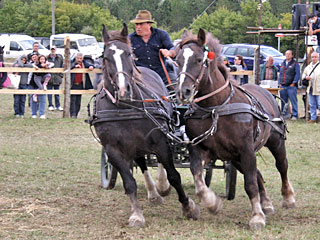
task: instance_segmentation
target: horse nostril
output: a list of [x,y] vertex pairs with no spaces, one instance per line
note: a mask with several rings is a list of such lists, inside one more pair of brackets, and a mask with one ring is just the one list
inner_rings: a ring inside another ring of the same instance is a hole
[[190,89],[186,89],[185,92],[184,96],[185,95],[187,97],[189,97],[191,94],[191,90]]

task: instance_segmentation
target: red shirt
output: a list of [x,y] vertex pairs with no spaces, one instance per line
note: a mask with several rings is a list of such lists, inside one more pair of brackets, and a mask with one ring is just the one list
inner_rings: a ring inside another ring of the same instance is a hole
[[[78,84],[82,83],[83,79],[83,74],[81,73],[76,73],[75,75],[74,84]],[[80,68],[83,68],[83,63],[79,64],[80,66]]]

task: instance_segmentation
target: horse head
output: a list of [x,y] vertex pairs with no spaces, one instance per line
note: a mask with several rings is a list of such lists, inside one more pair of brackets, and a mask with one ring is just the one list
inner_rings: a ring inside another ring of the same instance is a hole
[[191,103],[194,99],[198,92],[200,84],[207,82],[203,79],[208,79],[212,81],[210,74],[220,68],[220,45],[217,40],[212,37],[211,34],[206,35],[205,31],[201,27],[196,37],[188,32],[184,33],[176,59],[179,66],[178,73],[178,84],[176,93],[179,100],[183,103]]
[[128,36],[128,29],[126,24],[124,22],[122,31],[116,31],[108,32],[105,26],[103,24],[103,30],[102,34],[105,45],[103,59],[104,85],[107,89],[111,82],[112,87],[113,86],[116,98],[120,100],[128,100],[132,98],[132,89],[131,85],[133,80],[133,70],[134,72],[133,60],[131,56],[131,51],[130,42]]

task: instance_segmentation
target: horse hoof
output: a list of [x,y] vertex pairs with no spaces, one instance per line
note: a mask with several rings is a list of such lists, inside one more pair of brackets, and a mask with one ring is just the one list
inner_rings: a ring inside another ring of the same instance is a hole
[[274,214],[274,210],[273,206],[265,206],[267,207],[263,207],[262,209],[265,215],[270,215]]
[[262,204],[262,209],[265,215],[269,215],[274,214],[274,208],[270,200],[269,202],[265,203]]
[[129,218],[129,226],[132,227],[144,227],[145,225],[145,218],[142,216],[144,215],[134,214]]
[[223,207],[223,203],[220,197],[216,196],[216,200],[214,205],[208,207],[209,212],[214,215],[215,215],[221,211]]
[[199,219],[200,215],[200,210],[199,208],[190,197],[188,200],[188,204],[187,206],[182,208],[183,212],[183,216],[187,217],[186,218],[195,220]]
[[161,198],[160,194],[159,196],[153,197],[148,199],[149,203],[152,205],[159,205],[163,204],[164,200],[162,196]]
[[249,225],[250,229],[254,231],[260,230],[260,229],[264,228],[265,224],[265,220],[263,216],[259,215],[256,215],[250,220]]
[[292,209],[296,207],[295,204],[295,200],[294,199],[290,201],[288,200],[283,200],[282,205],[283,209],[284,208]]
[[169,187],[165,190],[161,189],[161,191],[157,186],[156,189],[157,187],[157,192],[163,197],[168,196],[170,193],[171,189],[171,185],[169,185]]

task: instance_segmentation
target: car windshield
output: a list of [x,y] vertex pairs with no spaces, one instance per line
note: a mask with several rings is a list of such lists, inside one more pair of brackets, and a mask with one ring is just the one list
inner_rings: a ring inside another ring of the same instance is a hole
[[261,48],[261,52],[268,56],[278,57],[283,56],[283,54],[275,49],[271,48]]
[[93,46],[98,44],[95,38],[86,38],[84,39],[80,39],[78,40],[79,44],[81,47],[88,46]]
[[[23,41],[19,41],[20,44],[24,49],[28,50],[32,50],[33,48],[33,43],[36,41],[32,40],[21,40]],[[44,48],[40,43],[39,45],[39,49],[44,49]]]

